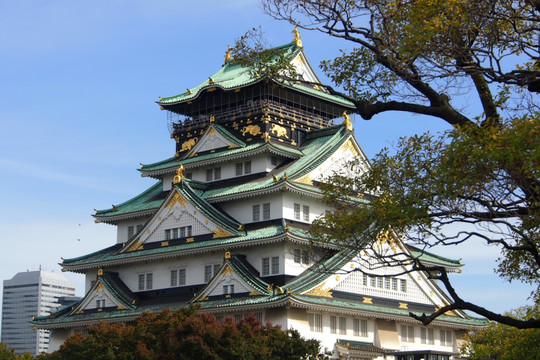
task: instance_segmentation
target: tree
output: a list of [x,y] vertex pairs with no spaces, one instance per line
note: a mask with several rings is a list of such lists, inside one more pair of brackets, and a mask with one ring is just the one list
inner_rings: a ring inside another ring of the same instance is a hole
[[144,313],[131,324],[122,324],[101,323],[97,326],[89,327],[87,337],[80,334],[69,337],[56,353],[40,355],[41,360],[86,359],[168,359],[172,357],[182,359],[262,359],[284,359],[289,360],[314,359],[318,357],[319,341],[303,339],[296,330],[284,330],[268,323],[263,325],[252,316],[245,319],[239,323],[235,323],[231,318],[225,318],[221,325],[212,314],[197,313],[198,307],[188,307],[174,311],[167,309],[159,313]]
[[13,349],[9,349],[9,348],[5,343],[1,342],[0,343],[0,360],[27,360],[34,359],[34,358],[30,353],[26,352],[22,354],[15,354],[15,350]]
[[[505,360],[521,359],[526,360],[535,360],[539,358],[540,350],[540,329],[525,329],[521,330],[495,322],[491,322],[486,329],[480,330],[474,333],[468,334],[466,343],[461,350],[463,354],[467,355],[472,360],[492,359]],[[530,307],[523,307],[514,311],[511,316],[516,318],[525,319],[533,316],[538,317],[538,310]]]
[[[444,267],[426,267],[404,249],[399,254],[381,253],[381,237],[397,234],[425,250],[440,245],[462,244],[475,237],[501,248],[497,273],[505,279],[525,282],[537,287],[531,296],[535,305],[540,302],[539,276],[540,268],[540,175],[538,94],[540,79],[538,34],[540,19],[540,3],[532,0],[493,0],[479,1],[457,0],[262,0],[263,9],[270,15],[304,29],[318,31],[347,41],[354,47],[320,64],[335,86],[325,86],[330,93],[343,96],[355,104],[355,111],[366,120],[389,110],[430,116],[448,123],[453,129],[439,135],[425,134],[401,139],[393,155],[385,148],[372,162],[371,169],[365,173],[358,171],[354,179],[335,175],[326,182],[327,201],[339,210],[314,223],[312,233],[320,239],[359,249],[371,248],[380,266],[410,265],[407,271],[425,270],[432,278],[440,280],[450,295],[453,302],[430,315],[414,316],[426,325],[448,310],[471,310],[489,319],[520,328],[540,327],[540,318],[517,319],[509,315],[500,315],[464,300],[455,292]],[[251,49],[243,36],[235,47],[234,58],[241,63],[256,64],[266,61],[267,67],[258,66],[258,72],[277,79],[303,81],[279,60],[267,61],[269,56],[253,56]],[[369,200],[369,206],[352,199],[359,196]],[[464,95],[475,100],[473,106],[468,108]],[[360,168],[351,163],[352,171]]]

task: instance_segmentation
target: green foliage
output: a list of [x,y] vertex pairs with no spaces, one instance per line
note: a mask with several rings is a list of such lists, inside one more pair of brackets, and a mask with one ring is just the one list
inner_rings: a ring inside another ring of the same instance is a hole
[[[535,360],[540,359],[540,329],[525,329],[521,330],[494,322],[491,322],[486,329],[471,333],[467,337],[467,342],[461,349],[462,353],[469,356],[470,360],[498,359],[499,360],[512,360],[516,359],[525,360]],[[524,307],[512,312],[511,316],[522,319],[526,319],[539,316],[538,309],[526,307]]]
[[0,360],[30,360],[35,358],[30,354],[31,353],[26,352],[22,354],[15,354],[14,349],[9,349],[9,348],[5,343],[1,342],[0,343]]
[[115,359],[119,360],[140,359],[195,359],[199,360],[274,359],[299,360],[317,357],[319,345],[318,341],[302,339],[297,331],[291,330],[284,331],[278,327],[267,324],[263,325],[252,316],[237,324],[230,318],[226,318],[221,325],[212,314],[197,313],[197,307],[188,307],[176,311],[164,310],[159,313],[144,313],[130,325],[120,324],[101,323],[97,326],[90,327],[87,336],[77,335],[68,338],[57,352],[38,357],[43,360],[84,359]]

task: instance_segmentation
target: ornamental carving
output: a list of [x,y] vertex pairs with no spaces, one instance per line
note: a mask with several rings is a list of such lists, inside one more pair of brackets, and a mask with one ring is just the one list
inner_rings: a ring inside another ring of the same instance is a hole
[[171,211],[174,205],[178,202],[182,207],[186,208],[186,201],[179,193],[175,193],[167,205],[169,209],[169,211]]
[[325,287],[325,284],[322,284],[317,287],[313,289],[305,295],[319,296],[324,297],[332,297],[332,295],[330,289]]
[[284,137],[288,139],[287,132],[286,128],[276,124],[272,124],[272,126],[270,130],[272,133],[274,135],[278,137]]
[[213,233],[213,238],[219,238],[231,236],[231,234],[223,229],[218,227],[217,230],[212,231]]
[[198,140],[198,137],[196,137],[188,140],[183,143],[180,151],[187,151],[192,149],[195,145]]
[[257,125],[249,125],[244,127],[243,127],[241,132],[243,136],[246,136],[246,133],[248,133],[253,136],[260,134],[261,134],[261,130],[259,126]]

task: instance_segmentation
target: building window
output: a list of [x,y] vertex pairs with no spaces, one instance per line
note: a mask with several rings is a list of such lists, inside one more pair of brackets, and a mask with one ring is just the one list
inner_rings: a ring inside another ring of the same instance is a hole
[[272,166],[276,166],[278,162],[278,158],[276,156],[272,156],[271,159],[271,164]]
[[251,174],[251,161],[247,161],[243,163],[236,163],[235,167],[236,169],[236,176],[240,176],[244,174]]
[[267,258],[269,257],[265,258],[262,258],[262,276],[267,276],[271,274],[273,275],[278,274],[279,274],[279,257],[275,257]]
[[207,169],[206,172],[206,181],[209,182],[215,180],[220,180],[221,178],[221,167],[215,167],[217,168]]
[[407,283],[405,279],[400,279],[400,288],[401,292],[407,292]]
[[270,259],[268,258],[262,258],[262,276],[267,276],[269,275],[270,263]]
[[308,313],[308,319],[310,330],[310,331],[315,332],[322,332],[322,315],[320,314]]
[[346,333],[346,318],[344,317],[339,317],[338,322],[339,325],[338,330],[339,334],[341,334],[345,335]]
[[247,161],[245,162],[244,163],[244,174],[251,174],[251,161]]
[[309,206],[305,205],[303,205],[303,221],[308,222],[309,222]]
[[135,226],[128,226],[128,240],[132,238],[134,236],[135,232]]
[[334,334],[337,333],[337,317],[335,316],[330,316],[330,332]]
[[270,218],[270,203],[264,203],[263,206],[263,220],[269,220]]
[[377,277],[376,280],[377,284],[377,288],[383,288],[383,277]]
[[279,257],[272,257],[271,260],[271,270],[272,274],[278,274],[279,272]]
[[335,334],[337,333],[342,334],[346,334],[346,319],[347,318],[343,317],[330,316],[330,332]]
[[192,226],[190,225],[191,226],[186,226],[177,228],[169,229],[165,230],[165,239],[168,240],[192,236]]
[[105,299],[99,299],[97,300],[96,301],[96,307],[99,308],[104,308],[105,306]]
[[258,205],[253,205],[252,210],[252,215],[253,221],[260,221],[260,205],[256,204]]
[[234,294],[234,284],[230,284],[232,285],[223,285],[223,294],[225,295],[230,294]]
[[400,327],[401,331],[401,341],[404,342],[414,342],[414,326],[401,325]]
[[422,345],[423,344],[434,344],[434,333],[432,328],[426,328],[422,327],[420,330],[420,336]]
[[303,250],[302,253],[302,263],[305,264],[309,264],[309,252],[307,250]]
[[367,320],[363,319],[353,319],[353,335],[355,336],[366,337],[368,336],[367,327]]
[[220,264],[215,264],[213,265],[206,265],[204,269],[204,279],[205,283],[208,283],[218,272],[221,266]]
[[140,291],[147,290],[151,290],[153,287],[153,274],[151,273],[146,273],[142,274],[138,274],[138,290]]
[[370,286],[372,287],[376,287],[376,277],[373,276],[369,276],[370,282]]
[[393,291],[397,291],[398,289],[398,279],[396,278],[392,278],[392,289]]
[[443,346],[451,346],[453,341],[452,336],[452,332],[449,330],[440,330],[440,345]]
[[293,249],[293,258],[295,263],[301,263],[301,250],[299,249]]
[[294,219],[299,220],[300,220],[300,204],[295,203],[294,206]]
[[243,174],[243,163],[236,163],[236,176],[239,176]]
[[171,271],[170,285],[171,287],[182,286],[186,284],[186,269],[176,269]]

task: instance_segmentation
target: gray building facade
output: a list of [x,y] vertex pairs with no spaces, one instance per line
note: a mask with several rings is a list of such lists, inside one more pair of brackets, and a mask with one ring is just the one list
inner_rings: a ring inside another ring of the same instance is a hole
[[54,311],[61,305],[59,301],[67,297],[75,296],[75,283],[68,280],[62,274],[38,270],[17,273],[12,279],[3,280],[2,324],[1,339],[9,348],[14,349],[16,353],[28,352],[34,355],[48,351],[50,335],[48,330],[34,330],[30,322],[34,316],[45,316]]

